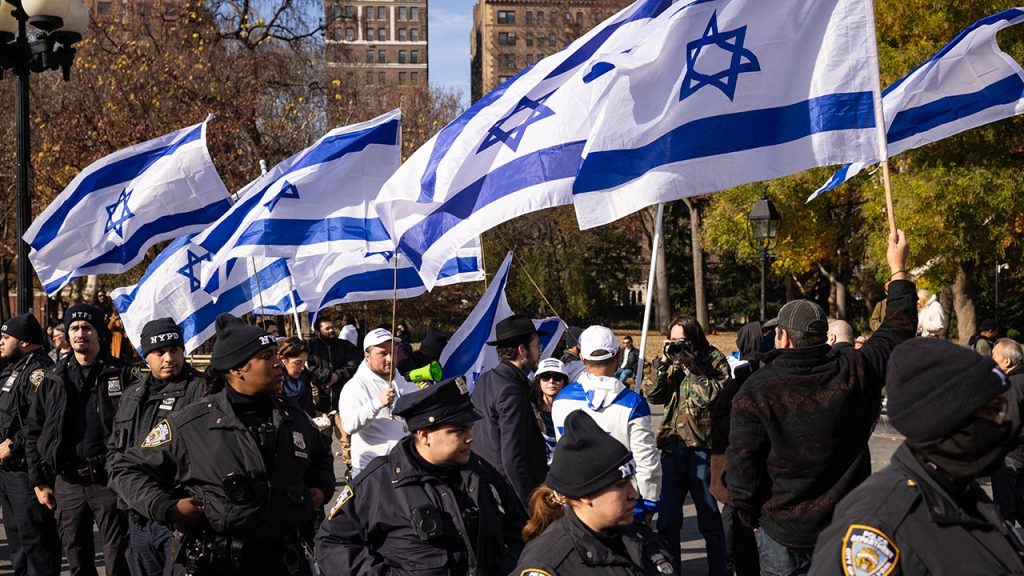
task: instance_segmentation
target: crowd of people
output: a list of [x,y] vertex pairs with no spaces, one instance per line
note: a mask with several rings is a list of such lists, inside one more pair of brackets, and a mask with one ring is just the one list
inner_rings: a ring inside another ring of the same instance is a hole
[[[889,238],[887,297],[871,337],[857,339],[851,326],[807,299],[788,302],[770,322],[748,324],[737,332],[737,354],[727,355],[711,344],[698,320],[683,315],[666,326],[667,340],[646,377],[636,372],[641,351],[603,325],[567,330],[564,352],[541,359],[541,334],[529,317],[514,315],[499,321],[489,342],[500,362],[473,381],[437,365],[447,337],[433,328],[413,347],[407,325],[358,331],[353,317],[315,319],[309,339],[279,336],[273,323],[253,325],[228,314],[218,318],[209,367],[201,374],[185,358],[182,330],[168,317],[147,323],[138,342],[147,370],[134,370],[114,354],[110,312],[86,303],[67,308],[62,325],[47,333],[31,314],[12,317],[0,329],[0,500],[14,574],[56,575],[63,552],[73,575],[96,574],[93,529],[98,528],[107,575],[470,575],[679,574],[682,570],[680,537],[687,495],[694,503],[709,575],[1024,574],[1024,545],[1015,526],[1024,520],[1024,436],[1021,432],[1024,361],[1019,343],[998,336],[998,325],[984,323],[968,348],[943,340],[933,295],[918,292],[906,271],[907,243],[901,232]],[[888,466],[872,475],[869,440],[881,416],[884,398],[890,424],[905,437]],[[994,503],[976,481],[991,475]],[[346,478],[335,478],[335,458],[344,460]],[[651,404],[664,406],[661,420],[652,417]]]

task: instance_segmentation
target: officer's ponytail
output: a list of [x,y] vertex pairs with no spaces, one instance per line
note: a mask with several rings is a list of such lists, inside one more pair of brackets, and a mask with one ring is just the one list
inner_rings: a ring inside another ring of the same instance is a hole
[[564,516],[568,499],[557,493],[546,485],[542,484],[534,490],[529,499],[528,506],[530,516],[521,533],[524,545],[544,532],[550,524]]
[[216,370],[211,366],[208,366],[205,371],[204,375],[206,382],[206,395],[211,395],[220,392],[227,384],[226,378],[223,372]]

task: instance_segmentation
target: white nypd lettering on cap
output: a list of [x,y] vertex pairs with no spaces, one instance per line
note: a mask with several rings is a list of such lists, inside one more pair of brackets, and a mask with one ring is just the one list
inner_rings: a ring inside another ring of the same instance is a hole
[[635,476],[636,472],[636,464],[635,460],[630,460],[630,461],[618,467],[622,475],[622,478],[626,478],[630,477]]
[[150,344],[154,344],[163,342],[176,341],[180,339],[180,335],[176,332],[167,332],[169,333],[158,334],[150,337]]
[[91,314],[87,312],[82,311],[72,312],[71,317],[73,319],[78,319],[91,320],[93,319]]
[[272,335],[268,334],[259,337],[259,341],[261,346],[271,345],[276,343],[276,338]]
[[0,326],[0,332],[7,332],[8,328],[9,327],[5,324],[3,324],[1,328]]

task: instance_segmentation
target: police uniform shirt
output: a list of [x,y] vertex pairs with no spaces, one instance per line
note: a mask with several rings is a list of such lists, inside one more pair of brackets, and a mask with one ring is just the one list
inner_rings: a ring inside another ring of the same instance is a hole
[[76,438],[74,445],[64,444],[71,450],[71,454],[80,458],[88,458],[104,454],[106,450],[106,432],[104,428],[102,418],[97,418],[96,414],[111,413],[113,409],[106,405],[100,406],[104,401],[96,383],[103,365],[98,361],[87,367],[82,366],[72,356],[67,374],[73,384],[69,389],[67,412],[64,431],[65,438]]
[[114,426],[110,444],[114,452],[121,453],[130,447],[139,445],[149,432],[161,420],[176,410],[180,410],[193,403],[201,400],[205,392],[205,381],[200,373],[186,363],[180,375],[166,382],[149,373],[135,382],[123,395],[114,422]]
[[940,574],[975,576],[1002,574],[1024,574],[1024,548],[1013,534],[980,486],[972,482],[955,497],[913,454],[905,444],[897,449],[889,466],[877,472],[841,501],[835,512],[831,525],[819,535],[813,557],[810,576],[910,576]]
[[645,525],[637,523],[619,528],[606,535],[599,535],[591,531],[568,506],[564,516],[555,521],[541,534],[527,544],[512,576],[600,576],[669,575],[677,573],[671,562],[672,556],[655,533]]
[[35,391],[42,382],[47,368],[53,364],[50,358],[40,349],[26,355],[0,372],[0,440],[11,440],[11,449],[14,459],[20,460],[24,455],[24,422]]

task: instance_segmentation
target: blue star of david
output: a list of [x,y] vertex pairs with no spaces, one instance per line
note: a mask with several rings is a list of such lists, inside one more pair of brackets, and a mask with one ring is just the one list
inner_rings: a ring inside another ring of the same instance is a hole
[[297,187],[286,180],[285,179],[280,190],[271,200],[264,204],[268,209],[271,213],[281,199],[299,199],[299,195]]
[[[731,31],[719,32],[716,13],[714,12],[702,37],[687,44],[687,69],[683,80],[679,100],[683,100],[707,85],[714,86],[723,92],[730,100],[734,98],[738,76],[743,73],[761,71],[757,57],[753,52],[743,47],[747,27],[743,26]],[[731,53],[731,62],[727,68],[716,73],[708,75],[696,71],[697,61],[703,49],[709,46],[714,46]]]
[[[493,125],[476,153],[482,152],[500,141],[511,149],[515,152],[522,139],[526,130],[530,125],[555,114],[553,110],[543,104],[554,92],[553,91],[535,100],[526,96],[522,98],[511,112]],[[508,129],[504,128],[504,124],[524,110],[531,110],[523,121]]]
[[201,287],[200,279],[196,276],[194,268],[201,262],[206,261],[211,261],[211,253],[206,253],[203,257],[198,256],[191,250],[186,249],[187,257],[187,264],[176,271],[189,280],[190,288],[190,294],[198,291]]
[[[121,238],[123,238],[123,224],[136,215],[129,210],[128,204],[132,191],[125,189],[119,195],[117,201],[113,204],[105,207],[108,217],[105,226],[104,234],[112,230]],[[114,216],[120,211],[120,217]]]

